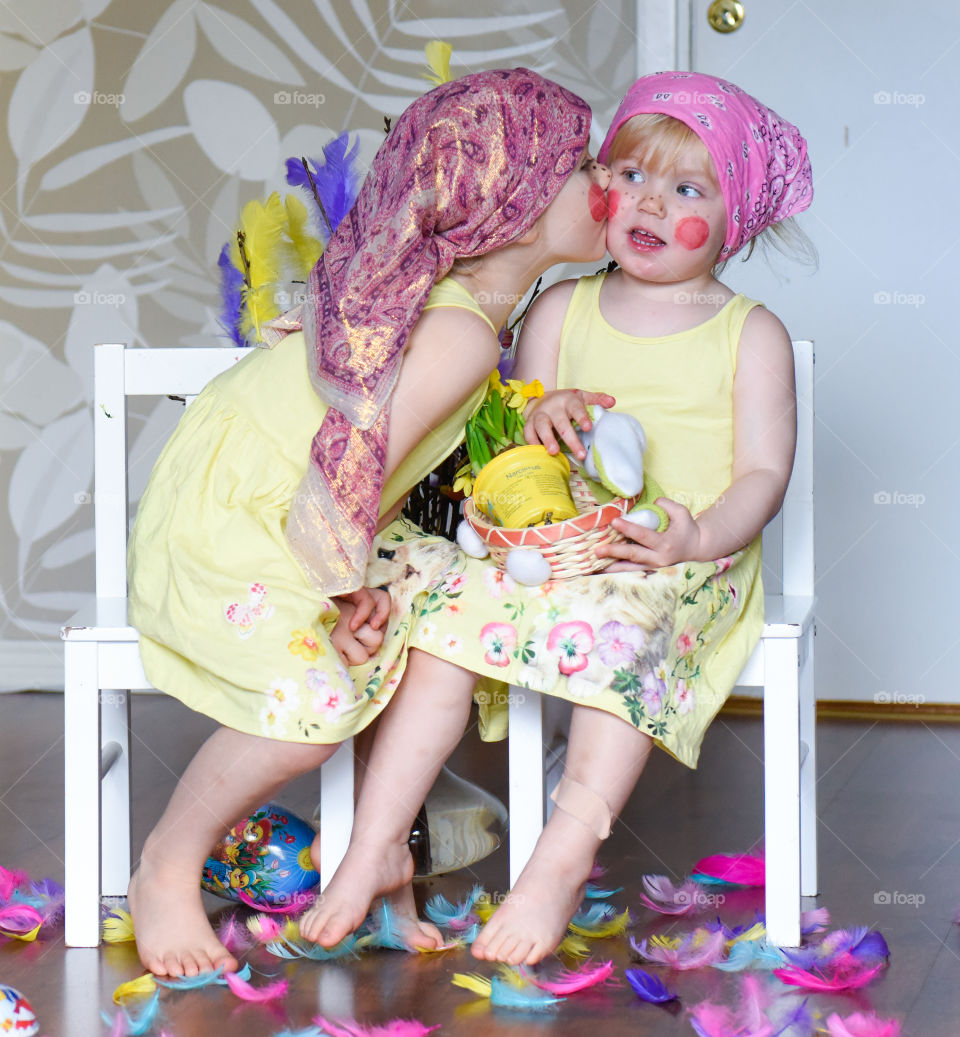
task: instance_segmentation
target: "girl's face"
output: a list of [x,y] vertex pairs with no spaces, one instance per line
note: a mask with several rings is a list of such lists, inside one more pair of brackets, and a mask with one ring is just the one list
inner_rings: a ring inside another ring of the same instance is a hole
[[601,259],[606,252],[606,236],[607,206],[606,189],[610,182],[610,170],[596,161],[585,148],[581,158],[579,168],[570,176],[559,193],[542,216],[543,247],[555,257],[551,262],[583,262]]
[[674,163],[662,169],[646,167],[641,156],[628,154],[611,162],[612,179],[608,191],[609,219],[606,244],[611,255],[626,273],[639,279],[661,283],[679,282],[710,273],[726,237],[726,214],[724,202],[707,153],[702,144],[696,143],[681,150]]

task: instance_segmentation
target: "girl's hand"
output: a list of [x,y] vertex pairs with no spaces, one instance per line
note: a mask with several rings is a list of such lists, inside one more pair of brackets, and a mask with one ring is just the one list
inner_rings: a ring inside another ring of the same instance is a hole
[[614,407],[616,399],[608,394],[575,389],[547,391],[532,404],[525,417],[524,437],[529,445],[542,444],[550,454],[556,454],[561,450],[556,438],[558,434],[576,459],[583,460],[587,453],[573,427],[574,420],[583,431],[589,431],[592,425],[587,408],[588,403],[608,408]]
[[670,525],[661,533],[637,524],[626,518],[613,519],[612,526],[629,539],[625,542],[601,545],[596,548],[597,555],[622,560],[607,568],[606,573],[634,569],[655,569],[685,561],[700,560],[701,532],[699,525],[685,506],[668,498],[660,498],[655,502],[665,509],[670,519]]
[[345,666],[359,665],[368,661],[381,647],[384,637],[384,631],[380,629],[390,610],[390,597],[386,590],[362,588],[334,599],[340,608],[339,616],[331,634],[331,642]]

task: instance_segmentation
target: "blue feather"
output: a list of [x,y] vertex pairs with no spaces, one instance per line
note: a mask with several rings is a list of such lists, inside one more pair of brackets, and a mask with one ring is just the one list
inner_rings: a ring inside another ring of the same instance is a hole
[[244,347],[246,343],[240,331],[243,279],[243,275],[233,264],[230,257],[231,243],[227,241],[220,252],[218,263],[221,273],[221,289],[222,309],[219,322],[224,331],[237,346]]
[[625,976],[633,989],[641,999],[650,1003],[664,1003],[678,999],[678,993],[669,990],[660,978],[644,970],[635,968],[625,970]]
[[[360,143],[356,140],[350,149],[348,133],[344,132],[329,143],[323,149],[323,161],[307,157],[309,178],[300,158],[286,159],[287,181],[290,185],[304,188],[316,204],[317,195],[322,203],[320,230],[327,241],[355,201],[361,178],[355,164]],[[316,190],[316,197],[310,183],[311,176]]]
[[567,999],[547,994],[534,987],[518,988],[497,976],[491,978],[490,1004],[498,1006],[512,1008],[541,1010],[552,1006]]

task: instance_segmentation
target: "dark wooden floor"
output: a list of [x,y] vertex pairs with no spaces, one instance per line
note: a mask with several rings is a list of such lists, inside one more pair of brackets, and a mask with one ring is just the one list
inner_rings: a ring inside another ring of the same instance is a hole
[[[903,1019],[905,1036],[952,1037],[960,1035],[960,930],[950,922],[960,899],[960,726],[831,721],[819,725],[821,904],[831,910],[835,926],[877,926],[892,948],[891,967],[881,979],[857,994],[812,997],[818,1014],[873,1010]],[[572,997],[550,1014],[534,1016],[491,1008],[449,983],[453,973],[477,967],[466,951],[424,957],[380,950],[341,963],[283,963],[258,950],[252,964],[290,980],[291,993],[273,1008],[245,1005],[223,989],[163,994],[163,1028],[176,1037],[214,1033],[227,1022],[232,1036],[267,1035],[305,1027],[316,1012],[374,1023],[401,1016],[441,1025],[443,1034],[502,1035],[525,1033],[692,1034],[687,1014],[639,1003],[627,986]],[[614,902],[632,909],[635,934],[672,928],[641,907],[638,897],[642,873],[686,874],[694,860],[709,853],[746,851],[762,841],[761,728],[757,719],[721,716],[709,734],[697,773],[656,753],[623,819],[601,853],[609,883],[626,887]],[[53,694],[0,695],[0,864],[62,881],[62,698]],[[117,984],[141,973],[132,944],[66,952],[61,936],[51,935],[31,945],[0,939],[0,982],[15,986],[31,1000],[47,1037],[89,1037],[106,1029],[99,1019]],[[150,695],[134,700],[134,843],[137,850],[209,724],[174,701]],[[453,769],[505,796],[505,749],[468,740],[453,759]],[[667,976],[688,1006],[704,998],[734,1003],[740,979],[709,969]],[[503,848],[470,871],[422,883],[423,894],[462,895],[475,880],[502,891],[507,881]],[[754,892],[731,893],[719,913],[729,923],[746,920],[762,902]],[[316,796],[305,778],[280,798],[289,809],[310,817]],[[624,938],[595,943],[595,959],[613,958],[620,971],[631,959]],[[223,910],[222,902],[210,898],[211,913]]]

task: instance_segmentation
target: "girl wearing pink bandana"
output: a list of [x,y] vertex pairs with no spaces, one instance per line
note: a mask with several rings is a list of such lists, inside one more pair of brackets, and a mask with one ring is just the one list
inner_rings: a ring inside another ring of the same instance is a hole
[[[643,467],[666,492],[659,502],[671,520],[662,533],[621,518],[614,523],[628,540],[597,549],[613,561],[601,574],[524,587],[502,574],[492,582],[493,563],[460,555],[417,626],[410,644],[435,658],[428,688],[433,718],[444,718],[437,704],[463,692],[449,649],[454,644],[459,671],[565,699],[574,705],[564,776],[556,791],[554,812],[518,884],[472,944],[475,957],[512,964],[535,964],[558,947],[580,902],[594,859],[655,745],[694,768],[706,729],[731,691],[763,628],[760,532],[781,506],[792,466],[795,438],[793,356],[789,335],[775,315],[716,280],[717,268],[761,233],[809,206],[813,192],[805,142],[795,127],[732,84],[708,75],[677,72],[643,77],[627,92],[598,156],[609,168],[607,247],[619,269],[554,285],[537,300],[525,322],[519,348],[516,377],[541,380],[548,392],[527,409],[526,438],[556,452],[561,439],[578,458],[586,453],[571,422],[590,428],[586,405],[598,400],[638,417],[648,437]],[[389,840],[401,841],[409,823],[395,803],[362,793],[354,829],[359,855],[350,852],[326,893],[324,942],[343,936],[344,902],[355,901],[364,859],[383,859]],[[429,787],[443,754],[440,723],[431,724],[429,745],[407,744],[414,767],[382,769],[380,750],[411,708],[419,712],[412,671],[384,724],[370,763],[371,787],[403,787],[416,799]],[[484,737],[504,737],[504,711],[481,705]],[[464,698],[449,729],[446,750],[455,747],[468,706]],[[496,689],[481,700],[496,703]]]
[[[141,634],[141,657],[150,682],[221,724],[194,757],[146,845],[129,890],[140,958],[159,975],[189,975],[238,964],[215,937],[201,905],[199,879],[206,856],[221,835],[298,775],[321,765],[344,739],[364,731],[389,702],[405,670],[412,624],[430,589],[439,585],[455,556],[454,546],[397,518],[404,496],[461,441],[465,420],[479,407],[500,353],[497,331],[537,276],[557,262],[598,260],[604,253],[605,216],[590,209],[609,176],[587,153],[591,113],[583,100],[527,69],[480,72],[439,86],[411,105],[386,136],[351,212],[340,223],[312,274],[302,316],[286,314],[269,343],[220,376],[191,404],[158,461],[138,510],[130,547],[130,618]],[[441,942],[439,931],[418,921],[409,884],[412,865],[391,899],[400,930],[411,946],[434,947]]]

